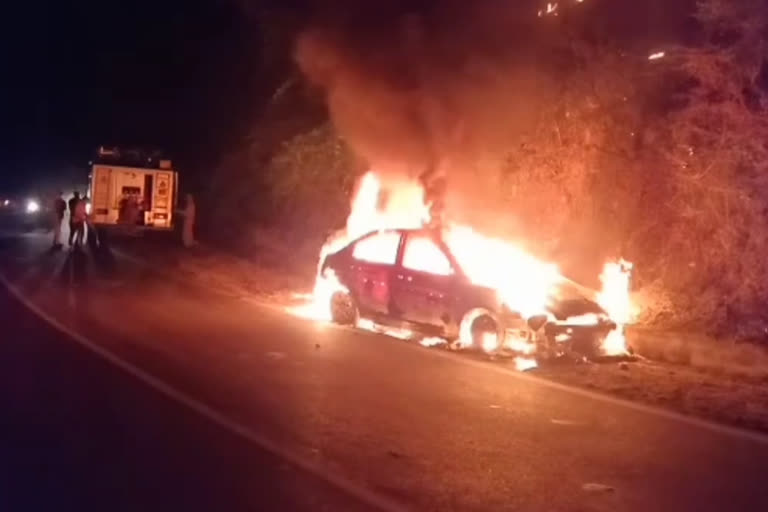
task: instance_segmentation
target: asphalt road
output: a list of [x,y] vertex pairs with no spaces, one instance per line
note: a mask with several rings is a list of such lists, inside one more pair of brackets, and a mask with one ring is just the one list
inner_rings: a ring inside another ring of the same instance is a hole
[[0,418],[0,511],[56,511],[247,510],[370,510],[367,506],[312,474],[291,465],[161,394],[103,361],[33,315],[4,289],[0,290]]
[[[62,494],[75,507],[83,503],[120,504],[126,509],[283,510],[325,504],[332,511],[396,502],[411,510],[539,510],[544,511],[767,510],[768,443],[642,409],[555,387],[494,365],[381,337],[304,321],[242,297],[230,297],[170,279],[160,279],[153,270],[117,259],[114,269],[63,253],[45,254],[45,240],[35,236],[0,238],[0,271],[28,303],[80,338],[76,340],[57,332],[6,295],[0,295],[2,412],[11,433],[3,435],[0,510],[38,510],[23,506],[27,498],[45,504]],[[202,413],[167,396],[83,347],[83,340],[158,381],[182,398],[204,406]],[[6,495],[17,508],[2,506]]]

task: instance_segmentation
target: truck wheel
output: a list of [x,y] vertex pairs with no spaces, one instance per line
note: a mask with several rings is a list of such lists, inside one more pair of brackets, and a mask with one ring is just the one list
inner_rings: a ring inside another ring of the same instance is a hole
[[330,303],[331,317],[333,322],[342,325],[355,325],[358,317],[358,311],[353,299],[348,293],[342,292],[337,292],[332,295]]

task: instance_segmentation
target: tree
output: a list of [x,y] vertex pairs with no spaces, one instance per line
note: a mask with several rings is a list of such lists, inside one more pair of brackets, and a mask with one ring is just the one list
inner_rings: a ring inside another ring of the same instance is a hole
[[325,235],[331,230],[341,228],[348,213],[351,192],[356,178],[355,160],[345,143],[338,137],[331,124],[327,123],[306,133],[299,134],[285,142],[266,167],[266,183],[269,189],[272,211],[276,216],[276,221],[282,226],[299,231],[305,236]]
[[706,322],[721,331],[739,326],[739,336],[753,336],[764,333],[768,320],[763,308],[768,296],[764,287],[768,272],[763,256],[768,248],[768,200],[764,195],[768,181],[768,98],[764,83],[768,42],[766,16],[756,3],[748,0],[707,0],[700,3],[697,16],[702,28],[704,39],[701,45],[677,49],[670,54],[667,77],[677,85],[669,110],[656,127],[655,138],[667,175],[654,174],[661,193],[651,230],[663,235],[664,252],[651,270],[661,279],[682,313],[681,320]]

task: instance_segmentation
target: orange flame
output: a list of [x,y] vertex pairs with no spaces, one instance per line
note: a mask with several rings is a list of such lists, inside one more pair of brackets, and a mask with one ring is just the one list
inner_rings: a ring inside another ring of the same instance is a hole
[[511,310],[516,311],[527,317],[545,313],[548,298],[554,285],[561,279],[556,265],[539,261],[512,243],[502,240],[484,236],[465,226],[450,226],[444,235],[447,244],[470,280],[475,284],[497,290],[501,299]]
[[617,262],[606,263],[600,278],[602,285],[602,290],[598,296],[598,303],[607,312],[609,316],[617,325],[616,329],[609,333],[603,343],[603,350],[606,355],[619,355],[628,353],[625,335],[625,327],[631,321],[632,311],[630,297],[630,282],[633,265],[622,259]]
[[[541,261],[509,241],[485,236],[466,226],[451,224],[443,230],[443,238],[459,265],[472,283],[495,290],[503,303],[526,318],[546,313],[547,302],[557,284],[564,280],[555,264]],[[320,263],[329,255],[341,249],[359,237],[376,230],[421,228],[430,221],[429,208],[424,201],[424,190],[418,182],[403,180],[390,180],[385,184],[376,173],[368,172],[361,179],[351,205],[351,212],[344,230],[331,237],[321,250]],[[632,264],[622,260],[616,263],[607,263],[601,277],[603,288],[597,301],[619,327],[606,338],[603,349],[608,354],[626,353],[624,326],[630,321],[629,280]],[[291,310],[294,314],[322,321],[331,320],[330,302],[335,292],[348,292],[330,269],[317,277],[311,303]],[[524,370],[537,366],[534,358],[535,344],[528,339],[499,339],[496,334],[489,333],[482,336],[480,344],[484,352],[493,353],[501,349],[508,349],[520,354],[515,361],[517,369]],[[409,256],[409,266],[440,275],[446,275],[453,271],[442,256],[429,244],[417,245]],[[407,329],[386,328],[361,317],[356,327],[410,340],[415,334]],[[470,322],[462,322],[457,347],[466,348],[474,344],[469,329]],[[355,256],[363,259],[382,253],[374,246],[355,247]],[[592,325],[597,324],[596,314],[568,319],[573,324]],[[424,338],[420,343],[426,347],[447,343],[443,338]]]

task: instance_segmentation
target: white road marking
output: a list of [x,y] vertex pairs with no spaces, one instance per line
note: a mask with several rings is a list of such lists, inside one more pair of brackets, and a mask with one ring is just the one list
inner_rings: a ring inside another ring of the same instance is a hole
[[383,511],[399,512],[408,510],[404,505],[378,494],[363,486],[336,474],[330,473],[329,469],[320,464],[308,460],[299,454],[284,448],[273,441],[229,417],[199,400],[181,391],[159,378],[148,373],[83,335],[74,331],[41,309],[25,297],[23,293],[1,273],[0,281],[16,299],[32,312],[51,326],[99,357],[135,378],[159,393],[195,412],[206,419],[258,447],[288,462],[292,465],[321,479],[368,505]]

